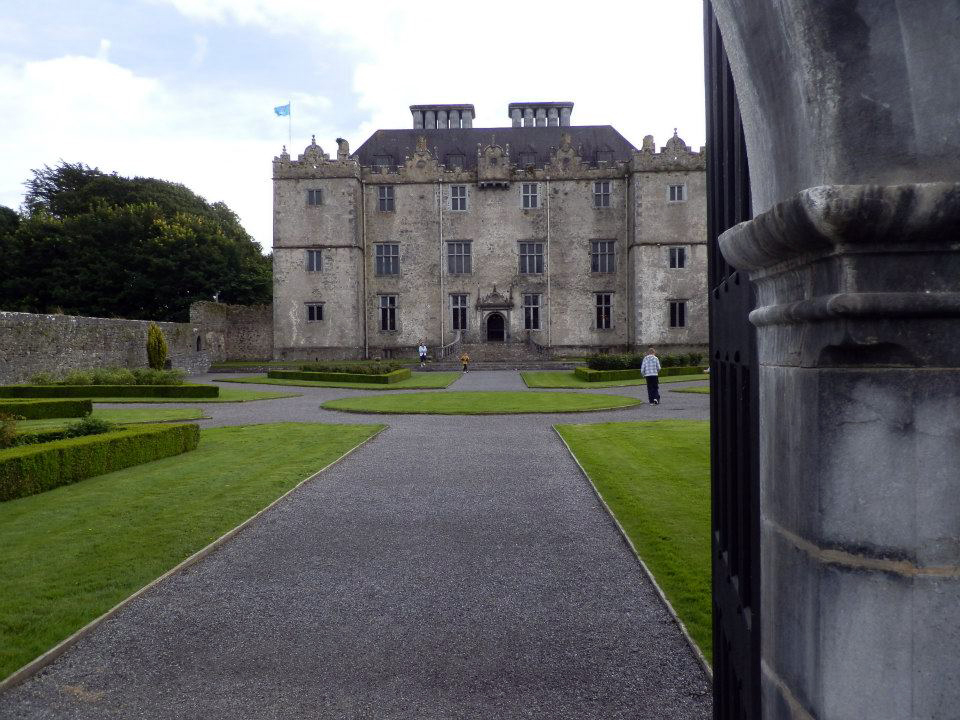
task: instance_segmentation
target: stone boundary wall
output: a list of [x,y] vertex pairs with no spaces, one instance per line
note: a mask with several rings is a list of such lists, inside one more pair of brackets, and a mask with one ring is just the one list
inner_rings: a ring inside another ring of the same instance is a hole
[[[41,372],[62,373],[70,370],[103,367],[147,367],[146,336],[150,321],[0,311],[0,384],[26,382],[35,374]],[[193,375],[205,373],[212,363],[228,360],[261,360],[272,358],[272,314],[270,306],[239,306],[202,302],[191,307],[191,323],[157,322],[167,341],[172,366]]]
[[190,324],[201,327],[203,334],[202,347],[218,355],[217,360],[268,360],[273,358],[273,308],[271,304],[243,306],[203,301],[192,304],[190,310]]

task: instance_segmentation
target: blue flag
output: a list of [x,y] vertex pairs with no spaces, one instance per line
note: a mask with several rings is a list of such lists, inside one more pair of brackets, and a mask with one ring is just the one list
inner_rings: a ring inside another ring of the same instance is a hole
[[274,111],[277,116],[289,116],[291,107],[289,102],[285,105],[283,105],[274,107]]

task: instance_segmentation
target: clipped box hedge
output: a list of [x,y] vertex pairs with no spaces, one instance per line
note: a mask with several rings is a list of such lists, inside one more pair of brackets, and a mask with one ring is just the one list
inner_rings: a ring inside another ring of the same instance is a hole
[[18,385],[0,386],[0,397],[11,398],[64,398],[131,397],[194,398],[212,398],[219,397],[219,387],[213,385],[186,384],[182,385]]
[[268,378],[275,379],[302,380],[308,381],[323,382],[365,383],[376,384],[392,384],[411,377],[411,372],[407,367],[390,372],[376,375],[356,373],[326,372],[293,371],[277,370],[267,372]]
[[[642,379],[643,375],[641,369],[613,370],[595,370],[585,367],[575,367],[574,372],[579,379],[589,382],[597,382],[621,380]],[[699,367],[691,366],[673,367],[661,368],[659,376],[670,376],[699,374],[703,371]]]
[[195,424],[178,424],[174,425],[135,425],[121,430],[100,434],[20,446],[0,451],[0,501],[6,501],[42,492],[88,478],[195,449],[199,441],[199,426]]
[[7,414],[22,417],[28,420],[56,418],[69,418],[86,416],[92,412],[92,401],[88,399],[63,399],[59,400],[41,399],[26,399],[22,400],[14,400],[0,401],[0,414]]

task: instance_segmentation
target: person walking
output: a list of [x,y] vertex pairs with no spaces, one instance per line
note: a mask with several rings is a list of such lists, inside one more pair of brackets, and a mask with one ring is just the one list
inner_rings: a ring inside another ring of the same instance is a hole
[[421,368],[425,367],[427,358],[427,347],[422,340],[418,348],[420,363]]
[[470,361],[469,355],[465,352],[463,352],[459,359],[462,364],[463,373],[468,371],[468,365]]
[[660,401],[659,384],[659,373],[661,369],[661,365],[653,347],[649,347],[647,355],[643,359],[641,367],[641,372],[645,379],[648,393],[648,399],[651,404],[658,405]]

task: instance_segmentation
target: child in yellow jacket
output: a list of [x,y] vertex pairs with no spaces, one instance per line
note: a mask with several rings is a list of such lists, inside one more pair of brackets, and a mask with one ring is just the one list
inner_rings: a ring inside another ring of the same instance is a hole
[[463,368],[463,372],[468,372],[468,365],[470,361],[469,355],[465,352],[463,352],[459,359],[462,364]]

